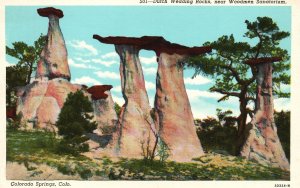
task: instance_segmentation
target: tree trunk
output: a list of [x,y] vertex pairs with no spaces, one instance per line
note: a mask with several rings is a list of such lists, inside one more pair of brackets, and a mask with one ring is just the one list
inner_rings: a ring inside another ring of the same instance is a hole
[[240,151],[246,138],[246,133],[245,128],[246,130],[247,112],[247,105],[246,94],[246,90],[242,90],[239,98],[240,100],[240,114],[237,121],[238,126],[238,130],[236,146],[235,154],[238,155],[240,154]]
[[31,76],[33,67],[33,63],[28,63],[30,64],[27,77],[26,84],[27,86],[30,82]]

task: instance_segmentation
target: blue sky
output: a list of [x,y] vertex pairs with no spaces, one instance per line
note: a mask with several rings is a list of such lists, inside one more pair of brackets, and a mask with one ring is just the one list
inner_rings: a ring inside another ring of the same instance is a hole
[[[127,36],[138,37],[146,35],[159,36],[163,36],[166,40],[188,46],[201,46],[204,42],[216,40],[219,36],[234,34],[237,41],[248,41],[243,36],[246,31],[245,20],[253,21],[259,16],[267,16],[272,18],[279,25],[280,29],[291,32],[291,11],[290,7],[273,7],[269,6],[257,7],[213,7],[193,6],[168,7],[122,6],[56,6],[62,10],[65,16],[60,20],[60,24],[67,46],[69,63],[71,71],[71,82],[89,85],[102,84],[110,84],[114,86],[112,90],[113,97],[121,106],[123,102],[120,85],[119,64],[119,57],[115,54],[114,46],[100,43],[92,38],[93,34],[97,34],[103,36]],[[47,18],[41,17],[37,14],[36,9],[41,7],[19,6],[9,6],[5,8],[6,24],[6,45],[10,46],[14,41],[23,41],[30,45],[38,38],[41,33],[47,34],[48,22]],[[207,92],[214,82],[212,79],[199,76],[192,80],[193,70],[186,69],[184,73],[185,82],[194,117],[202,118],[208,116],[215,116],[216,108],[231,109],[236,115],[238,112],[238,99],[232,98],[225,102],[218,103],[217,100],[223,95]],[[155,94],[155,80],[157,65],[154,52],[142,50],[140,53],[140,59],[142,63],[148,93],[152,107]],[[289,109],[290,99],[275,99],[275,106],[276,110]],[[291,43],[289,38],[281,42],[281,47],[286,49],[290,52]],[[6,56],[7,66],[16,63],[16,59]],[[285,90],[289,90],[289,86],[285,86]]]

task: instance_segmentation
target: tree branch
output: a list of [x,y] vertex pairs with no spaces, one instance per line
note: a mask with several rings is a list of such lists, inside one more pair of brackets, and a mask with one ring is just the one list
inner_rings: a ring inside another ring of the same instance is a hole
[[[212,92],[216,92],[229,96],[227,97],[232,96],[239,97],[240,95],[240,93],[234,92],[230,92],[223,90],[219,88],[215,88],[211,89]],[[225,97],[226,96],[222,97],[221,99]]]

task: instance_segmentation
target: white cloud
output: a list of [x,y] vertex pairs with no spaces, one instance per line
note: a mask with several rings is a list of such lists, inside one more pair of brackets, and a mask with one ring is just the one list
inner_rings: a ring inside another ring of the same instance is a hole
[[73,58],[76,60],[84,63],[88,63],[92,61],[88,59],[84,59],[80,57],[75,57],[77,58]]
[[290,92],[290,85],[285,84],[281,84],[280,87],[283,92]]
[[80,50],[84,50],[88,51],[93,55],[98,55],[98,52],[96,48],[91,45],[86,43],[86,42],[82,40],[82,41],[77,40],[73,40],[66,43],[68,44],[74,48]]
[[73,67],[81,68],[86,69],[93,69],[97,70],[99,69],[93,66],[89,65],[88,65],[81,63],[75,63],[73,59],[69,58],[68,60],[68,64]]
[[112,91],[120,93],[122,90],[120,85],[117,86],[112,88]]
[[79,78],[76,78],[73,82],[73,83],[80,84],[89,85],[87,86],[96,85],[101,85],[101,83],[97,80],[88,76],[83,76]]
[[156,58],[156,56],[150,57],[151,58],[145,57],[141,57],[143,56],[139,57],[140,60],[142,64],[151,65],[152,64],[156,64],[157,63]]
[[274,99],[274,108],[276,111],[280,111],[282,110],[287,111],[285,110],[290,110],[290,99],[288,98],[280,98],[278,99]]
[[157,71],[157,68],[152,67],[148,68],[144,67],[142,68],[144,73],[147,75],[156,75]]
[[121,107],[125,102],[125,100],[121,97],[117,97],[119,96],[112,95],[113,101],[120,105]]
[[154,107],[154,103],[155,97],[153,96],[149,96],[149,102],[151,107]]
[[94,73],[100,78],[115,79],[120,79],[120,75],[114,72],[108,71],[98,71]]
[[198,98],[202,97],[209,98],[213,98],[218,99],[222,97],[224,95],[217,93],[213,93],[206,91],[197,90],[191,89],[187,89],[187,94],[190,100],[198,99]]
[[104,61],[101,59],[92,59],[91,61],[95,63],[98,63],[103,65],[107,67],[110,67],[111,65],[118,64],[118,62],[114,60],[108,61]]
[[147,90],[150,90],[155,89],[156,85],[155,84],[151,82],[145,81],[145,86]]
[[204,84],[211,83],[211,80],[200,75],[198,75],[198,76],[192,79],[193,78],[184,78],[184,80],[185,84],[194,85],[200,85]]
[[111,52],[107,53],[101,56],[103,59],[115,58],[119,57],[117,53],[115,52]]

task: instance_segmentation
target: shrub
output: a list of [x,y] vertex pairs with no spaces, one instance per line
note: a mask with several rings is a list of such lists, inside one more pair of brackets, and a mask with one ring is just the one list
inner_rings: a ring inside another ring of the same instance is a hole
[[92,133],[97,126],[96,122],[91,122],[93,117],[89,113],[93,112],[92,105],[88,98],[84,95],[82,91],[78,90],[77,92],[73,93],[69,93],[65,103],[59,115],[58,120],[56,124],[58,128],[58,134],[62,136],[63,138],[58,149],[58,153],[69,153],[75,155],[79,154],[80,152],[84,152],[89,150],[88,144],[83,143],[89,139],[83,134]]
[[118,117],[120,116],[121,111],[121,107],[118,103],[114,103],[114,108]]
[[280,139],[282,146],[287,158],[290,159],[290,111],[286,111],[276,112],[275,110],[274,117],[277,128],[278,135]]

